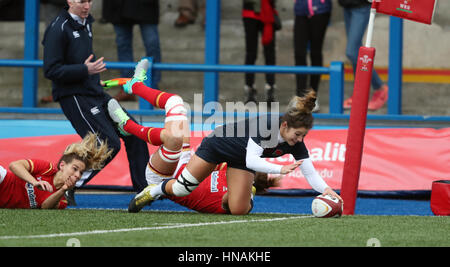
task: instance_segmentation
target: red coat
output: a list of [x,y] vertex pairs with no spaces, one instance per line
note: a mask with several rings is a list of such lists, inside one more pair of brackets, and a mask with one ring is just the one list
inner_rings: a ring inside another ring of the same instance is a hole
[[266,45],[272,42],[273,38],[274,29],[275,15],[278,14],[275,8],[273,0],[261,0],[261,8],[260,12],[255,12],[254,10],[245,8],[245,4],[242,13],[242,18],[250,18],[260,20],[264,25],[262,37],[262,45]]

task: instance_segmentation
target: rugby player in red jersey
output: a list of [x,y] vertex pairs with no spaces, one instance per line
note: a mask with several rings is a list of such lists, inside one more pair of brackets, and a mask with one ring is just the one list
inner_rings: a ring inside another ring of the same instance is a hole
[[100,169],[107,158],[111,155],[112,151],[108,149],[107,144],[102,142],[99,146],[97,135],[90,133],[80,142],[71,144],[65,150],[57,165],[41,159],[25,159],[15,161],[9,164],[10,172],[0,165],[0,208],[19,209],[63,209],[67,207],[67,202],[64,197],[64,192],[74,187],[76,183],[80,178],[84,170],[89,169]]

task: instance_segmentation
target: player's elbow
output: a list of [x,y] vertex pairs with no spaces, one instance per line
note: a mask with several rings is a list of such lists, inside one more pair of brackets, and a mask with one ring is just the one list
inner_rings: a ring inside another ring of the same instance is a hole
[[14,161],[9,164],[9,168],[14,174],[19,168],[24,167],[25,167],[24,164],[23,160],[16,160],[18,161]]
[[15,162],[11,162],[8,167],[9,167],[10,170],[13,170],[16,166],[17,163]]

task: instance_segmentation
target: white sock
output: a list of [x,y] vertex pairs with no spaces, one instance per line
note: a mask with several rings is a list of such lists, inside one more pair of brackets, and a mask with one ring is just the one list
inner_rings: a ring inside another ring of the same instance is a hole
[[165,184],[166,183],[162,182],[161,183],[154,187],[150,190],[150,195],[154,198],[155,198],[159,196],[163,196],[165,195],[162,189],[162,186],[165,186]]

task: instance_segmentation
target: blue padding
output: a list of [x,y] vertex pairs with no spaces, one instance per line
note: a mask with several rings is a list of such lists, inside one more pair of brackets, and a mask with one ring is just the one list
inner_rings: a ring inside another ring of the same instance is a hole
[[[429,200],[431,196],[431,190],[407,190],[385,191],[380,191],[358,190],[358,197],[364,197],[385,198],[406,199],[410,198],[415,199],[424,199]],[[310,189],[267,189],[267,195],[276,196],[315,196],[320,194],[314,190]]]
[[[356,204],[355,215],[408,215],[431,216],[433,215],[428,201],[370,198],[358,198]],[[278,213],[301,214],[311,214],[311,203],[314,197],[286,197],[264,196],[255,196],[254,201],[254,207],[251,213]],[[129,202],[134,196],[134,194],[76,194],[76,201],[78,206],[68,208],[83,209],[119,209],[126,210]],[[166,199],[153,202],[151,206],[146,206],[143,210],[148,210],[178,211],[182,212],[191,210]]]

